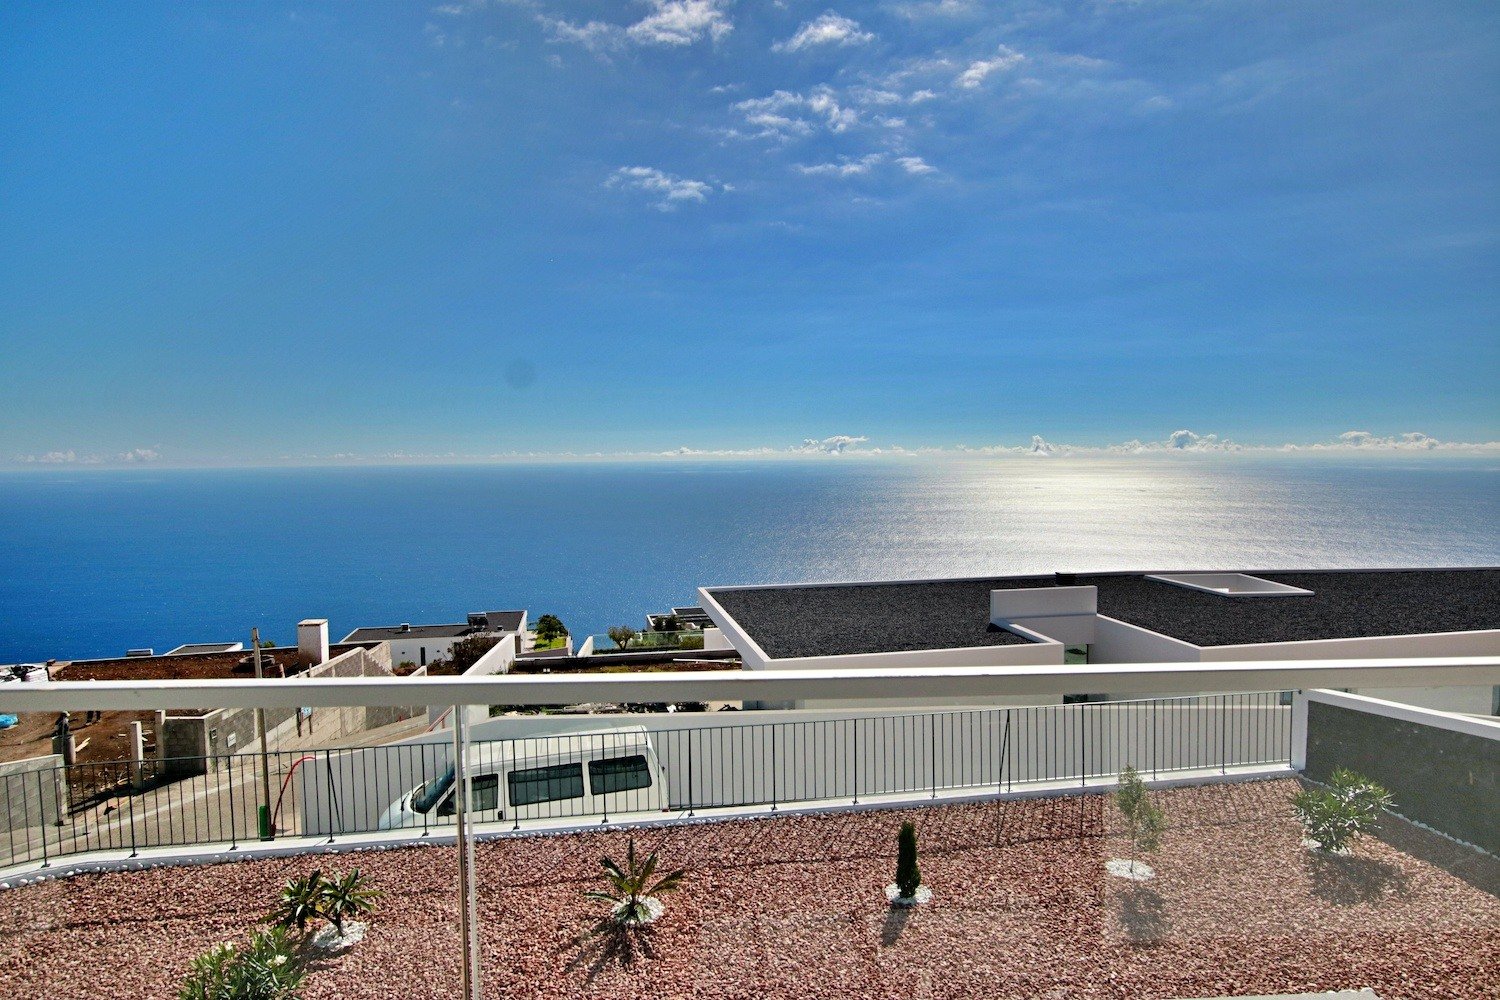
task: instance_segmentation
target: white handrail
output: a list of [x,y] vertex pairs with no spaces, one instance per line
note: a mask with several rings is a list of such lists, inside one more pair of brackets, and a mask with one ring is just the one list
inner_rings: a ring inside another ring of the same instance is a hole
[[545,705],[593,702],[782,701],[809,699],[871,699],[902,703],[916,698],[977,699],[1000,697],[1055,697],[1066,693],[1103,691],[1116,695],[1150,695],[1354,687],[1444,687],[1500,684],[1500,656],[1230,662],[818,670],[751,670],[662,673],[499,675],[481,677],[341,678],[187,681],[166,680],[54,682],[0,686],[0,712],[47,712],[82,709],[141,710],[199,707],[315,707],[483,704]]

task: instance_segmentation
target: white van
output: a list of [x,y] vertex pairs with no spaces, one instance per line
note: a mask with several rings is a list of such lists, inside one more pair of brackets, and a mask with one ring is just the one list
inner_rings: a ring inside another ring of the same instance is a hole
[[[665,811],[669,801],[665,778],[644,727],[630,727],[557,736],[498,741],[469,746],[465,760],[472,790],[469,814],[474,822],[596,816]],[[417,785],[386,809],[377,826],[382,830],[422,828],[452,822],[456,811],[454,768],[450,765],[440,778]]]

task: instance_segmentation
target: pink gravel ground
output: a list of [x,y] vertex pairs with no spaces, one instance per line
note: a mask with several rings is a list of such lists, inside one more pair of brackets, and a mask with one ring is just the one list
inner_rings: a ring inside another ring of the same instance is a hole
[[[1103,862],[1126,851],[1114,809],[1098,796],[696,824],[637,831],[638,846],[661,850],[663,865],[691,869],[684,890],[667,898],[666,915],[627,952],[579,939],[601,910],[579,895],[595,885],[598,856],[623,854],[626,831],[501,840],[478,847],[486,997],[1056,997],[1164,998],[1373,987],[1385,1000],[1500,997],[1500,864],[1394,820],[1346,860],[1326,861],[1303,849],[1286,805],[1294,780],[1176,789],[1155,793],[1173,824],[1151,862],[1158,877],[1138,884],[1106,876]],[[456,995],[459,963],[453,850],[435,847],[76,877],[0,893],[0,975],[12,996],[171,997],[191,957],[216,942],[245,936],[286,877],[315,867],[363,867],[388,894],[363,943],[314,969],[307,982],[308,999],[381,997],[444,998]],[[937,898],[917,911],[891,911],[882,889],[892,877],[896,830],[905,818],[918,825],[923,877]]]

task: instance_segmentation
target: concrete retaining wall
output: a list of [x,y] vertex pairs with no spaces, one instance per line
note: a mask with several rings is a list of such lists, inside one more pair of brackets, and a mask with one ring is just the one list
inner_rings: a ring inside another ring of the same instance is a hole
[[1312,779],[1325,782],[1336,767],[1347,767],[1389,788],[1395,800],[1395,812],[1494,854],[1500,854],[1500,724],[1352,695],[1315,691],[1308,694],[1306,775]]

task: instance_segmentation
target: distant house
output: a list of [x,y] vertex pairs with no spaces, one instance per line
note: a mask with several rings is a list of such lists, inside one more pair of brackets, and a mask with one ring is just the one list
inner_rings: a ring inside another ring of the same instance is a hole
[[392,626],[364,627],[355,629],[343,639],[344,643],[361,643],[390,642],[393,663],[411,662],[420,665],[451,658],[454,642],[471,637],[517,635],[518,651],[528,637],[527,610],[472,612],[464,623],[426,625],[405,623]]
[[668,626],[675,622],[678,629],[697,630],[714,627],[714,622],[705,610],[700,606],[673,607],[670,612],[648,614],[646,620],[649,631],[673,631]]

